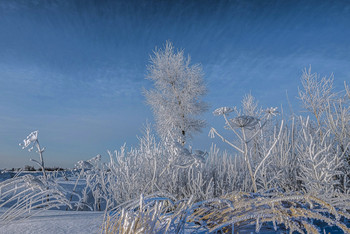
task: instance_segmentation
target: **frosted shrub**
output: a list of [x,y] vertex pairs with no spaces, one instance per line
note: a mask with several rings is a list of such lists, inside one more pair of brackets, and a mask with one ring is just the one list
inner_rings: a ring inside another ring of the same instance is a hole
[[[144,135],[139,138],[140,144],[137,148],[127,150],[125,144],[120,150],[113,153],[109,152],[110,159],[108,163],[103,164],[96,160],[79,161],[76,168],[80,171],[77,182],[80,179],[86,179],[86,186],[80,194],[81,200],[78,205],[79,209],[87,209],[99,210],[98,207],[110,209],[127,201],[138,198],[140,194],[152,194],[156,192],[160,192],[174,195],[178,200],[192,196],[194,201],[206,199],[222,195],[235,189],[240,189],[241,177],[244,181],[243,174],[243,168],[239,167],[240,162],[224,153],[221,155],[215,147],[208,153],[198,150],[191,151],[185,148],[179,143],[157,143],[155,138],[149,126],[145,128]],[[241,174],[236,169],[238,168],[242,169]]]
[[[75,204],[75,210],[89,210],[100,211],[108,208],[107,206],[110,199],[111,194],[109,190],[110,186],[110,182],[108,180],[108,172],[105,167],[101,162],[101,155],[97,155],[97,156],[85,161],[84,160],[78,161],[76,165],[76,169],[79,173],[77,179],[70,197],[70,202],[75,195],[79,200],[71,203]],[[81,179],[85,179],[85,185],[81,191],[77,191],[77,187],[78,183]]]
[[233,191],[246,190],[250,190],[247,186],[249,183],[249,176],[246,169],[243,157],[233,157],[226,152],[227,151],[221,152],[214,144],[210,150],[204,166],[203,167],[202,173],[205,177],[205,179],[211,183],[212,187],[212,195],[210,198],[224,195]]
[[108,152],[110,158],[109,162],[104,164],[100,162],[100,156],[94,158],[86,161],[79,161],[76,168],[80,171],[78,181],[80,178],[86,180],[86,185],[82,192],[82,199],[79,203],[80,209],[84,207],[96,210],[105,209],[109,209],[129,200],[137,198],[141,193],[148,194],[158,191],[166,191],[169,187],[169,174],[166,172],[169,167],[169,158],[165,156],[165,151],[164,147],[157,143],[149,127],[147,127],[143,137],[139,138],[140,142],[139,147],[127,151],[125,144],[119,151]]
[[[323,79],[319,82],[316,75],[309,70],[303,74],[305,92],[300,91],[302,100],[307,103],[307,108],[317,114],[317,125],[313,124],[309,118],[293,118],[285,125],[283,118],[279,124],[271,120],[276,114],[276,108],[269,108],[265,110],[259,109],[257,104],[251,95],[246,95],[242,102],[242,110],[227,107],[217,108],[213,114],[223,116],[225,120],[225,128],[234,133],[235,138],[230,140],[219,133],[216,129],[212,128],[209,134],[211,137],[218,136],[226,143],[236,150],[238,158],[243,158],[247,173],[244,177],[250,177],[250,181],[243,182],[238,189],[245,191],[265,191],[272,188],[280,188],[286,191],[298,191],[305,188],[308,193],[317,194],[321,192],[329,197],[335,197],[335,189],[346,190],[348,186],[348,177],[344,175],[349,165],[347,161],[350,144],[348,134],[350,116],[347,92],[345,96],[338,96],[332,92],[332,80]],[[311,94],[312,97],[307,97],[309,91],[320,92]],[[236,114],[235,118],[228,119],[229,114]],[[319,97],[327,97],[328,101],[319,100]],[[238,171],[245,171],[237,168]],[[311,85],[316,87],[309,87]]]
[[[327,107],[325,111],[325,129],[328,129],[330,132],[330,136],[333,140],[334,147],[339,147],[340,152],[338,153],[344,154],[346,160],[349,162],[350,156],[350,148],[349,150],[350,142],[350,93],[345,82],[345,95],[342,95],[344,92],[342,92],[334,99],[328,102]],[[349,169],[349,163],[344,165],[344,169],[348,171]]]
[[305,108],[313,114],[317,120],[318,126],[322,126],[322,118],[323,114],[327,108],[329,101],[334,97],[333,88],[333,81],[334,77],[332,73],[329,78],[324,77],[320,79],[318,73],[311,73],[311,65],[308,70],[305,68],[302,75],[301,80],[302,85],[304,89],[299,89],[299,97],[303,104]]
[[114,154],[109,151],[110,162],[105,165],[108,171],[107,176],[109,183],[111,187],[111,191],[115,200],[115,205],[120,204],[126,201],[137,198],[142,193],[148,194],[160,190],[159,186],[162,186],[163,181],[159,181],[161,177],[165,172],[168,166],[167,158],[164,155],[164,148],[157,143],[154,136],[151,132],[150,128],[146,127],[143,137],[139,138],[140,144],[138,148],[132,149],[127,153],[125,145],[119,151],[115,151]]
[[260,170],[257,177],[259,185],[266,190],[273,188],[277,188],[282,189],[287,192],[296,191],[300,191],[300,181],[297,180],[298,175],[300,172],[299,168],[298,155],[296,152],[296,136],[297,126],[296,122],[293,117],[288,124],[286,123],[281,133],[280,140],[276,144],[272,151],[271,156],[268,161]]
[[300,117],[300,121],[302,125],[302,129],[299,133],[299,137],[300,141],[298,141],[297,147],[300,163],[300,175],[299,177],[302,182],[304,187],[308,192],[318,194],[333,194],[335,189],[339,183],[338,176],[343,174],[342,170],[344,161],[344,151],[342,154],[338,147],[332,148],[332,141],[330,137],[330,130],[320,135],[320,128],[313,129],[310,125],[309,118],[304,119]]
[[[129,200],[137,198],[141,193],[146,194],[151,194],[158,191],[166,192],[175,195],[180,198],[186,197],[193,192],[197,192],[198,186],[202,188],[208,186],[199,172],[202,165],[205,160],[205,153],[200,151],[192,153],[185,148],[179,143],[172,143],[163,144],[157,143],[148,126],[143,137],[138,139],[140,140],[140,146],[127,152],[124,145],[120,151],[115,151],[114,154],[110,153],[110,162],[105,165],[108,171],[107,176],[116,204],[119,204]],[[198,196],[206,196],[207,192],[202,191],[198,192]]]
[[[319,137],[312,134],[308,137],[319,138],[314,144],[318,145],[319,141],[322,145],[327,144],[329,147],[329,151],[341,166],[341,168],[337,167],[337,177],[342,184],[342,190],[348,190],[347,178],[349,169],[350,145],[350,99],[349,90],[347,85],[344,81],[344,90],[336,93],[333,90],[333,74],[328,78],[324,77],[320,79],[318,73],[311,73],[311,66],[308,71],[305,69],[301,78],[301,81],[303,85],[303,90],[299,90],[299,97],[303,104],[304,108],[312,113],[316,119],[318,127],[312,126],[312,120],[308,121],[309,125],[317,130]],[[323,134],[328,135],[323,140]],[[304,135],[304,140],[307,138]],[[342,173],[339,174],[340,170]]]

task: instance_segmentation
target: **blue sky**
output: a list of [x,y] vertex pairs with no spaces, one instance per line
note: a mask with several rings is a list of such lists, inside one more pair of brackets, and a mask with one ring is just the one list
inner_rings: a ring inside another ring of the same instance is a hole
[[156,46],[160,47],[168,40],[172,41],[175,47],[185,49],[185,54],[190,54],[193,63],[202,63],[209,92],[205,99],[212,108],[202,117],[208,120],[208,127],[193,139],[192,144],[197,148],[208,149],[213,140],[207,137],[209,126],[222,126],[223,120],[212,117],[211,112],[217,107],[239,105],[243,95],[251,92],[263,107],[286,105],[286,90],[295,111],[299,111],[299,104],[296,98],[302,68],[312,65],[312,70],[326,76],[333,72],[335,76],[334,85],[341,90],[344,80],[350,80],[350,3],[339,1],[162,1],[77,1],[71,0],[49,1],[27,1],[1,0],[0,5],[0,167],[22,167],[26,164],[31,165],[29,158],[38,157],[21,149],[18,145],[32,130],[39,130],[39,140],[47,149],[44,156],[48,166],[72,167],[76,161],[90,158],[100,153],[107,159],[106,150],[117,149],[126,142],[128,146],[138,145],[136,135],[141,135],[141,129],[146,120],[153,122],[153,116],[142,94],[142,89],[151,87],[151,82],[145,79],[149,55]]

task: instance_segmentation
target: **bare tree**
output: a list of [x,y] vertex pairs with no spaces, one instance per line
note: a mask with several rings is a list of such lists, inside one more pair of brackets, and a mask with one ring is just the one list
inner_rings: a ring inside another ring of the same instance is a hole
[[154,85],[154,89],[145,91],[147,102],[151,107],[154,113],[156,121],[158,133],[163,140],[168,139],[179,142],[180,144],[184,145],[187,139],[192,136],[192,133],[199,132],[206,123],[202,120],[198,119],[197,116],[207,110],[207,105],[200,98],[206,94],[206,88],[203,81],[203,74],[201,66],[197,64],[190,66],[190,57],[185,58],[183,49],[175,52],[172,43],[167,41],[163,49],[156,49],[150,57],[150,64],[148,67],[148,74],[147,79],[153,81]]

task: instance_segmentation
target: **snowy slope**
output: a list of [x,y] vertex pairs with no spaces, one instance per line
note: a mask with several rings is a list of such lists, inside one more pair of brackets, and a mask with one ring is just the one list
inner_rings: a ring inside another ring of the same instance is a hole
[[[40,213],[29,219],[14,222],[10,224],[0,224],[0,234],[20,234],[24,233],[28,234],[49,233],[53,234],[68,233],[101,233],[101,225],[103,221],[104,212],[95,212],[73,211],[60,211],[48,210]],[[5,210],[0,210],[0,216],[4,211]]]

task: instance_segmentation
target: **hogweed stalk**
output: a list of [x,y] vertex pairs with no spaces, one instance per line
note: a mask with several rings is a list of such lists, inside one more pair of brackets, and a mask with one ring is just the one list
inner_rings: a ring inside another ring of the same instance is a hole
[[28,150],[30,153],[36,146],[37,151],[35,151],[39,154],[40,160],[40,162],[34,159],[29,159],[32,161],[38,164],[38,165],[42,170],[43,176],[46,182],[47,178],[47,177],[45,169],[44,161],[43,157],[43,153],[45,149],[44,146],[42,149],[40,146],[38,138],[38,130],[31,132],[23,141],[23,143],[18,144],[23,147],[21,148],[24,149],[28,147],[29,147]]
[[[252,183],[253,190],[255,193],[258,191],[256,183],[256,177],[257,173],[263,164],[270,155],[272,150],[275,146],[280,138],[282,132],[283,126],[283,119],[281,122],[279,133],[272,144],[267,153],[253,172],[253,166],[250,158],[248,154],[249,152],[248,143],[256,137],[266,124],[268,120],[272,117],[277,115],[277,107],[273,108],[268,108],[265,112],[265,121],[261,124],[261,120],[254,116],[244,115],[240,115],[234,118],[230,119],[227,118],[227,115],[237,109],[236,108],[222,107],[215,110],[213,114],[217,116],[223,116],[226,124],[225,128],[233,131],[240,141],[242,146],[240,147],[229,141],[222,136],[215,128],[211,128],[209,135],[210,137],[214,138],[216,134],[221,140],[228,144],[238,151],[243,154],[249,173]],[[254,131],[252,136],[248,137],[245,130]],[[236,130],[236,129],[240,129],[240,133]],[[259,123],[260,124],[257,129],[256,127]]]

